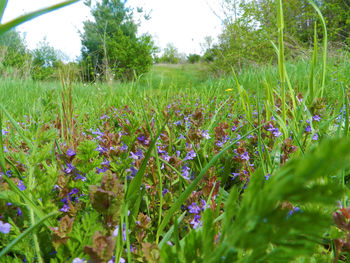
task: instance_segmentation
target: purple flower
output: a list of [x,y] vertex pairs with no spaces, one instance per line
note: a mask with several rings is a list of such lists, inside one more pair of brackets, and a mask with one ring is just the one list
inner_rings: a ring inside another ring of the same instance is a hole
[[170,155],[169,157],[167,153],[166,153],[162,155],[162,157],[165,161],[169,162],[171,158]]
[[64,171],[65,173],[70,174],[75,168],[70,162],[69,164],[68,162],[67,167]]
[[274,137],[278,137],[282,135],[283,134],[279,131],[278,127],[277,129],[276,127],[272,133]]
[[8,153],[9,152],[6,146],[4,144],[3,149],[4,153]]
[[132,179],[137,173],[138,171],[133,165],[130,169],[132,173],[131,174]]
[[275,128],[270,122],[269,127],[270,128],[266,129],[272,133],[274,137],[278,137],[282,135],[282,134],[279,130],[278,128]]
[[313,115],[313,120],[319,122],[321,119],[319,115],[315,115],[314,117]]
[[18,188],[22,191],[24,191],[26,188],[23,183],[23,181],[19,180],[19,182],[17,184]]
[[210,139],[211,138],[208,132],[208,130],[205,130],[202,132],[202,136],[206,139]]
[[100,117],[100,120],[103,120],[107,118],[109,119],[110,117],[108,115],[104,115]]
[[202,225],[202,222],[200,221],[200,217],[199,215],[195,215],[194,218],[190,223],[194,229],[196,229]]
[[99,144],[98,146],[95,150],[100,152],[102,154],[106,152],[107,152],[108,149],[104,147],[101,147]]
[[123,152],[124,151],[128,149],[128,147],[123,141],[122,143],[122,147],[120,148]]
[[85,180],[86,182],[86,177],[79,174],[76,174],[76,176],[75,180],[80,180],[84,182]]
[[194,202],[192,204],[188,206],[189,212],[190,213],[194,214],[198,214],[201,210],[199,206]]
[[3,136],[7,134],[9,132],[7,131],[2,129],[1,131],[2,135]]
[[73,150],[69,148],[67,151],[67,156],[71,157],[76,155],[76,152]]
[[8,223],[3,223],[1,220],[0,222],[0,232],[4,234],[8,234],[9,233],[11,229],[11,225]]
[[73,188],[68,194],[69,196],[76,195],[78,193],[79,193],[80,190],[76,188]]
[[184,160],[190,160],[194,159],[197,155],[196,154],[192,149],[190,152],[188,152]]
[[303,212],[300,208],[296,206],[297,207],[295,207],[291,210],[289,211],[287,215],[287,219],[289,219],[294,213],[299,212]]
[[249,160],[250,158],[247,151],[246,151],[240,156],[242,160],[250,161]]
[[181,125],[181,120],[180,120],[176,122],[175,123],[176,126]]
[[100,164],[108,167],[109,167],[110,162],[106,159]]
[[72,262],[73,263],[84,263],[87,262],[83,259],[78,258],[74,258]]
[[94,135],[103,136],[104,134],[105,133],[101,132],[98,128],[97,131],[92,131],[93,136]]
[[64,204],[62,208],[59,210],[62,212],[68,212],[69,208],[68,204]]
[[218,141],[216,144],[217,146],[221,148],[223,146],[225,142],[223,141]]
[[268,180],[271,176],[269,173],[265,175],[265,180]]
[[[113,232],[113,236],[116,237],[119,235],[119,226],[118,224]],[[126,241],[126,237],[125,222],[123,225],[123,240]]]
[[184,177],[187,181],[188,180],[190,179],[189,175],[190,167],[189,169],[187,162],[182,168],[182,173],[183,179]]
[[146,138],[144,135],[141,135],[137,137],[138,141],[140,142],[144,142]]
[[312,138],[312,140],[313,140],[317,141],[319,137],[317,133],[315,133]]
[[162,193],[163,198],[165,194],[169,192],[168,189],[165,188],[162,192]]
[[138,160],[139,158],[139,156],[138,156],[131,151],[130,150],[130,154],[129,158],[131,158],[135,160]]
[[182,133],[181,133],[178,139],[186,139]]
[[209,204],[208,206],[205,200],[203,199],[201,199],[202,207],[202,209],[200,210],[204,211],[206,207],[207,208],[210,208]]
[[233,180],[238,176],[241,174],[239,173],[232,173],[233,176],[232,179]]
[[306,129],[305,127],[305,132],[310,133],[311,133],[311,126],[309,125],[307,125]]

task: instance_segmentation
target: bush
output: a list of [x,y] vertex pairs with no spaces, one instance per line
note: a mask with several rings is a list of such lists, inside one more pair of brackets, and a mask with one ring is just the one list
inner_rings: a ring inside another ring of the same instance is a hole
[[193,63],[198,63],[200,61],[201,57],[200,55],[196,54],[191,54],[187,57],[187,61],[190,63],[195,64]]

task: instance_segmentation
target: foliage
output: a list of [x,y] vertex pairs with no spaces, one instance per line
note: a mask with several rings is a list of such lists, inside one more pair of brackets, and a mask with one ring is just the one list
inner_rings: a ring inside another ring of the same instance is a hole
[[162,55],[159,59],[159,62],[164,63],[175,64],[179,63],[181,59],[178,50],[173,44],[169,43],[168,43],[166,47],[165,47]]
[[82,55],[84,62],[87,67],[85,76],[90,80],[100,79],[108,81],[113,78],[129,80],[148,71],[153,62],[152,56],[154,49],[152,38],[148,35],[137,36],[137,25],[133,20],[132,9],[125,7],[125,2],[118,0],[104,0],[96,3],[93,7],[90,1],[86,1],[85,4],[91,7],[91,13],[95,21],[84,21],[84,31],[81,35],[82,43]]
[[200,61],[201,57],[200,55],[196,54],[190,54],[187,56],[187,60],[188,62],[194,64],[192,63],[196,63]]
[[[272,10],[276,9],[277,0],[240,1],[242,0],[226,0],[222,1],[225,15],[222,19],[224,24],[224,28],[214,49],[208,48],[206,53],[209,61],[213,61],[213,70],[219,73],[229,73],[232,65],[238,71],[248,65],[259,65],[268,63],[271,59],[275,51],[270,41],[277,42],[278,35],[275,29],[277,22],[277,13]],[[311,4],[309,0],[283,0],[284,12],[284,45],[287,47],[286,52],[287,59],[308,55],[307,49],[314,43],[313,35],[315,22],[320,25],[318,16]],[[329,34],[329,40],[336,43],[341,46],[346,47],[349,36],[344,32],[349,32],[349,22],[348,18],[350,14],[349,7],[346,1],[339,0],[330,2],[328,1],[316,1],[319,8],[325,18]],[[317,30],[318,39],[322,39],[324,35],[322,27],[318,25]]]
[[28,51],[25,44],[24,40],[17,31],[12,30],[0,35],[0,69],[5,76],[7,71],[11,68],[18,69],[19,73],[16,77],[21,77],[26,75],[29,70],[31,62],[31,56]]
[[46,80],[54,78],[58,70],[57,70],[60,63],[57,52],[54,48],[50,46],[48,42],[45,39],[39,43],[37,48],[33,50],[32,54],[33,58],[32,63],[31,75],[34,80]]
[[[349,138],[333,141],[324,141],[318,148],[307,154],[302,158],[291,161],[282,168],[274,175],[266,180],[261,170],[257,171],[252,178],[240,201],[238,197],[239,193],[237,188],[233,188],[223,211],[221,232],[217,223],[215,224],[212,210],[208,209],[204,212],[203,221],[203,227],[197,231],[192,231],[181,240],[180,247],[165,245],[161,252],[163,263],[175,258],[179,262],[290,262],[302,258],[319,262],[329,262],[330,256],[315,255],[314,251],[326,252],[325,246],[331,246],[330,240],[326,236],[328,228],[332,221],[330,213],[336,203],[344,194],[341,186],[337,180],[331,179],[332,175],[337,175],[340,170],[349,166],[348,162],[350,155],[347,149],[350,144]],[[335,148],[334,144],[340,146]]]

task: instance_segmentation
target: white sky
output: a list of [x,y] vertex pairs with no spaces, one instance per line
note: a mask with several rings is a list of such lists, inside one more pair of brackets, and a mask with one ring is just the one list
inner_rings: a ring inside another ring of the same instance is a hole
[[[167,43],[172,43],[177,47],[179,52],[188,53],[201,53],[200,43],[203,43],[206,36],[211,36],[215,38],[221,31],[221,20],[213,13],[212,9],[218,9],[220,0],[129,0],[127,4],[133,7],[143,7],[145,11],[151,11],[151,19],[142,23],[138,33],[143,33],[147,32],[152,35],[157,46],[164,48]],[[27,45],[31,49],[35,48],[40,41],[46,37],[47,41],[56,49],[60,50],[73,59],[80,55],[81,43],[78,31],[83,29],[82,22],[91,18],[89,8],[85,6],[82,0],[80,2],[42,16],[28,22],[18,27],[18,31],[25,32]],[[35,10],[42,7],[60,2],[59,0],[9,0],[3,19],[3,23],[24,13]]]

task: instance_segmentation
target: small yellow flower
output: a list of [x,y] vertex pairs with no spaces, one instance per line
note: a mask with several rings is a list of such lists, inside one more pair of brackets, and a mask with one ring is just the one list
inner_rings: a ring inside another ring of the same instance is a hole
[[226,89],[225,91],[228,92],[233,90],[231,87],[230,89]]

